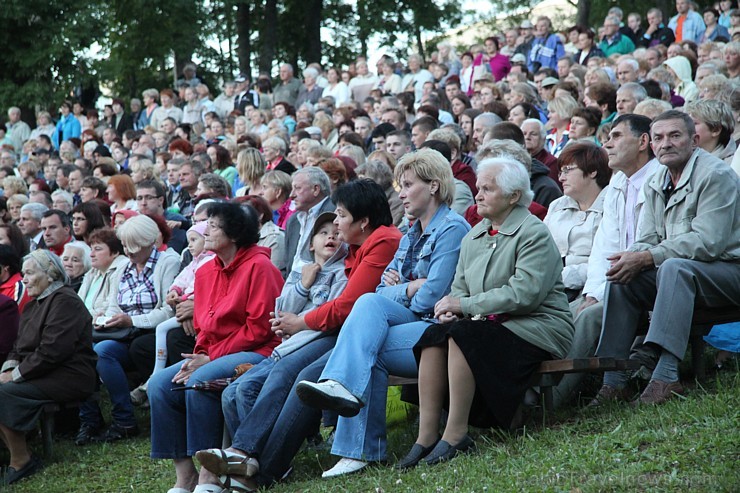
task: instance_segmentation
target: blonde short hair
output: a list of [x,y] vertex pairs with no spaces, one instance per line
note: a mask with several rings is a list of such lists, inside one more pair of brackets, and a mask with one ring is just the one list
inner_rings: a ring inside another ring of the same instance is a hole
[[454,180],[450,164],[441,153],[435,150],[427,148],[422,148],[415,152],[405,154],[399,161],[394,170],[395,180],[400,183],[403,174],[407,171],[412,171],[417,177],[423,181],[428,182],[436,181],[439,186],[438,194],[440,202],[444,203],[450,206],[454,200],[455,188]]
[[265,173],[266,167],[266,163],[262,154],[256,148],[248,148],[239,152],[237,156],[236,169],[241,180],[245,183],[253,183],[259,181]]
[[127,220],[117,229],[116,233],[128,253],[136,253],[155,244],[160,231],[155,222],[150,218],[145,215],[137,215]]

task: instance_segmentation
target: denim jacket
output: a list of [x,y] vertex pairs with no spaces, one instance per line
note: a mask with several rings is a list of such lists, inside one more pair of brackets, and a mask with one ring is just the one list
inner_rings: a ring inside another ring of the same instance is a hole
[[[453,280],[463,238],[471,228],[460,215],[449,208],[446,204],[441,204],[423,234],[418,220],[402,238],[393,259],[385,270],[396,270],[402,277],[398,285],[388,286],[382,282],[376,289],[376,293],[395,301],[421,316],[432,314],[436,302],[450,292],[450,287]],[[412,268],[413,279],[403,278],[402,267],[409,252],[413,250],[413,246],[421,239],[422,235],[427,237],[419,255]],[[427,280],[410,300],[406,295],[407,286],[410,281],[423,278]]]

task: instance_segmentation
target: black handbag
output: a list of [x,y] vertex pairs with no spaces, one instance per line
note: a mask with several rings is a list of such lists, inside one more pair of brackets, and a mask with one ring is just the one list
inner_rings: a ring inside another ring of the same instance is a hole
[[103,342],[101,341],[111,340],[121,342],[131,342],[139,333],[141,329],[134,327],[113,327],[109,328],[103,327],[98,328],[93,328],[92,337],[93,343]]

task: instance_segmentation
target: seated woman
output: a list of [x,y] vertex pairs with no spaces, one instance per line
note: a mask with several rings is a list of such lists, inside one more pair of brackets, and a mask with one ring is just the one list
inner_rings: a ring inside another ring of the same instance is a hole
[[449,292],[463,237],[471,229],[462,217],[450,209],[455,188],[450,166],[441,154],[428,148],[402,157],[395,169],[396,180],[402,186],[399,195],[405,206],[405,213],[417,219],[402,240],[375,293],[363,295],[355,305],[340,333],[337,343],[320,378],[321,383],[301,382],[297,385],[298,396],[309,406],[334,410],[343,416],[338,422],[332,453],[343,458],[323,477],[331,477],[360,470],[371,462],[385,459],[385,417],[388,373],[416,378],[417,368],[412,348],[429,324],[428,319],[433,313],[435,303]]
[[60,259],[48,250],[37,250],[25,257],[23,265],[24,282],[32,299],[23,312],[21,320],[22,329],[0,373],[0,435],[10,451],[10,464],[1,484],[11,484],[38,471],[42,465],[39,459],[31,456],[26,441],[26,433],[34,428],[45,404],[84,400],[94,392],[96,383],[95,358],[91,338],[91,317],[76,293],[66,286],[67,278]]
[[0,294],[7,296],[12,299],[17,305],[20,312],[22,312],[29,299],[26,287],[22,282],[21,265],[21,258],[13,247],[8,245],[0,244]]
[[83,281],[83,276],[91,269],[91,262],[90,257],[91,251],[87,244],[80,241],[74,241],[64,245],[64,249],[61,258],[65,271],[69,278],[68,286],[78,293]]
[[72,211],[72,231],[76,240],[81,241],[86,241],[87,237],[96,230],[105,227],[106,222],[101,210],[94,201],[77,204]]
[[84,276],[77,295],[82,299],[93,320],[105,315],[110,299],[117,298],[119,282],[125,268],[128,264],[128,259],[124,254],[123,246],[113,230],[109,228],[102,228],[92,233],[88,238],[91,246],[90,260],[91,268]]
[[101,380],[106,385],[112,404],[112,423],[105,433],[99,436],[104,423],[102,413],[97,402],[86,402],[80,409],[80,429],[75,439],[77,446],[94,440],[110,442],[138,435],[139,431],[130,400],[128,382],[124,371],[133,366],[128,354],[129,344],[142,332],[152,331],[158,324],[171,316],[171,311],[165,302],[165,295],[179,269],[179,257],[172,251],[159,252],[154,246],[160,232],[156,224],[148,216],[138,215],[129,219],[117,229],[117,235],[123,245],[129,260],[121,275],[116,296],[109,299],[104,317],[94,319],[93,340],[98,341],[93,347],[98,355],[97,370]]
[[[528,212],[526,207],[532,199],[527,170],[519,163],[506,157],[483,160],[478,166],[478,210],[484,220],[472,229],[463,241],[451,294],[437,301],[434,314],[440,323],[429,327],[419,341],[415,350],[419,361],[419,394],[420,410],[418,439],[401,465],[412,464],[421,457],[429,465],[446,461],[475,446],[468,434],[468,425],[508,427],[525,393],[529,377],[543,360],[562,357],[569,347],[574,329],[561,278],[562,264],[556,247],[546,226]],[[443,436],[438,435],[442,410],[447,401],[449,412]]]
[[570,121],[568,146],[578,142],[585,143],[591,143],[597,145],[601,145],[597,137],[597,133],[601,120],[601,113],[597,108],[589,107],[579,108],[574,110]]
[[586,282],[588,263],[595,235],[603,215],[603,204],[611,174],[605,149],[586,143],[576,143],[566,147],[558,159],[559,179],[563,186],[564,195],[551,203],[544,221],[553,236],[564,265],[562,278],[569,301],[573,301],[580,293]]
[[196,451],[221,444],[223,421],[220,417],[220,395],[212,392],[172,392],[172,388],[191,387],[196,383],[233,376],[236,366],[246,363],[257,364],[270,354],[279,341],[270,329],[270,314],[283,283],[280,273],[271,263],[267,249],[257,246],[259,224],[255,212],[230,203],[209,204],[204,248],[217,256],[196,271],[195,280],[193,325],[197,334],[194,354],[184,355],[185,360],[152,375],[147,391],[151,407],[152,458],[173,459],[177,478],[172,492],[190,491],[197,482],[197,474],[192,458]]
[[285,271],[285,251],[286,245],[285,232],[276,225],[272,220],[272,210],[265,199],[257,195],[248,195],[234,199],[235,202],[249,205],[257,212],[260,223],[259,240],[257,244],[270,249],[272,262],[283,274]]
[[[236,389],[227,388],[221,401],[229,428],[233,433],[233,446],[225,451],[216,449],[200,451],[198,458],[204,467],[201,471],[201,483],[218,481],[226,488],[240,488],[255,480],[267,485],[283,475],[306,437],[315,432],[321,413],[305,407],[297,399],[292,399],[291,389],[297,377],[309,368],[315,368],[318,377],[336,340],[335,332],[341,327],[359,297],[374,290],[397,249],[401,235],[392,224],[392,216],[382,188],[373,182],[363,179],[350,182],[338,188],[331,198],[336,205],[336,223],[340,239],[349,245],[349,254],[345,260],[348,282],[341,295],[303,314],[278,311],[273,321],[273,328],[279,335],[293,337],[305,330],[324,332],[323,337],[319,337],[277,361],[262,385],[255,386],[249,372],[232,384]],[[245,478],[258,470],[260,474],[253,478]],[[219,479],[218,474],[232,474]]]
[[268,203],[272,211],[272,219],[281,229],[285,229],[288,220],[295,210],[292,206],[292,202],[290,198],[292,187],[291,177],[287,173],[277,170],[268,171],[261,179],[261,187],[259,193]]
[[733,139],[733,133],[735,129],[735,120],[731,107],[723,101],[708,99],[703,99],[685,104],[685,111],[692,117],[697,131],[696,134],[699,138],[698,146],[716,157],[723,160],[728,164],[732,164],[733,158],[737,149],[736,143]]

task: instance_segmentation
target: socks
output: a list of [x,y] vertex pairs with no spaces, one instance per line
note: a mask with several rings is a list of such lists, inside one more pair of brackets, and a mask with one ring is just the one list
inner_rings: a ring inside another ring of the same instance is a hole
[[652,380],[657,380],[668,383],[675,382],[679,380],[678,366],[679,362],[679,358],[667,351],[663,350],[659,360],[652,374]]
[[629,378],[629,374],[624,371],[609,371],[604,374],[603,384],[610,386],[617,389],[621,389],[627,386]]

